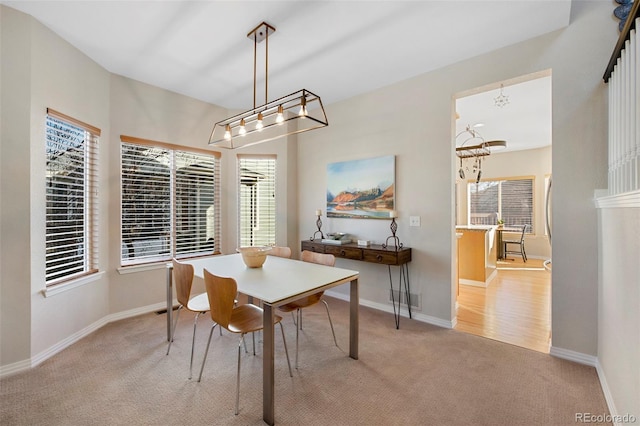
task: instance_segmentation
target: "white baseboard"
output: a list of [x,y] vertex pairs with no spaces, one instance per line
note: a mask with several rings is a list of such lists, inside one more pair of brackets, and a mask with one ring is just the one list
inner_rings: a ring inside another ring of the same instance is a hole
[[84,337],[94,332],[105,325],[112,322],[160,310],[166,309],[166,302],[156,304],[108,315],[91,324],[43,351],[28,359],[19,361],[8,365],[0,366],[0,378],[6,377],[24,371],[28,370],[40,364],[51,357],[70,346]]
[[[412,319],[445,328],[452,329],[454,326],[452,321],[448,321],[435,317],[426,315],[412,311]],[[393,314],[393,307],[387,304],[379,303],[361,299],[360,301],[360,305],[368,307]],[[349,301],[349,296],[329,290],[324,293],[330,296],[345,301]],[[408,310],[403,306],[400,311],[400,316],[402,317],[409,318]]]
[[[596,370],[606,402],[610,413],[613,420],[619,418],[617,410],[615,406],[614,400],[608,385],[604,371],[601,366],[598,360],[596,360]],[[623,423],[613,421],[614,426],[622,426]]]
[[596,368],[597,361],[597,357],[561,348],[550,346],[550,355],[554,356],[558,358],[564,359],[578,363],[591,366]]

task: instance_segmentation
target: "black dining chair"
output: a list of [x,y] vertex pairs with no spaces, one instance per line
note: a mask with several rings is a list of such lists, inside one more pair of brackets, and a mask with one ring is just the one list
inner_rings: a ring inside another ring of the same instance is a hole
[[[522,226],[522,230],[519,239],[515,240],[502,240],[503,248],[504,258],[507,259],[507,254],[511,254],[518,255],[522,256],[523,261],[527,263],[527,258],[525,248],[525,239],[524,239],[526,232],[530,225],[526,224]],[[511,249],[510,251],[508,245],[517,245],[519,249]]]

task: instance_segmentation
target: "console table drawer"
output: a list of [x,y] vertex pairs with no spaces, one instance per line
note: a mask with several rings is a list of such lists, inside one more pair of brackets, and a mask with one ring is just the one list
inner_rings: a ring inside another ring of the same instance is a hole
[[316,243],[312,241],[302,241],[301,247],[302,245],[302,250],[306,250],[318,253],[325,253],[325,245],[321,243]]
[[333,254],[337,258],[342,258],[356,260],[362,260],[362,255],[363,251],[359,248],[346,247],[336,246],[324,246],[324,252],[329,254]]
[[364,252],[364,261],[368,262],[384,264],[391,265],[395,265],[399,264],[398,259],[398,253],[394,252],[378,251],[369,250]]

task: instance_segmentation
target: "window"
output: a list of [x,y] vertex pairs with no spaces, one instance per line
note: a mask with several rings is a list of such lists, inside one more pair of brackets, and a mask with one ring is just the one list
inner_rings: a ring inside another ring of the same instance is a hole
[[183,258],[220,252],[220,210],[218,186],[219,178],[219,153],[187,148],[122,136],[121,151],[122,172],[121,191],[121,236],[122,242],[121,265],[128,265],[168,260],[173,257]]
[[259,246],[274,245],[276,241],[276,204],[275,200],[276,176],[276,156],[260,156],[238,155],[238,191],[239,195],[238,220],[239,238],[240,246]]
[[532,226],[528,229],[533,234],[533,194],[534,178],[509,178],[498,180],[484,180],[477,183],[468,183],[468,223],[474,225],[495,225],[500,218],[506,226],[514,226],[528,224]]
[[47,287],[53,285],[98,271],[97,216],[97,162],[99,129],[81,122],[51,109],[47,109],[45,146],[46,156],[46,232],[45,278]]

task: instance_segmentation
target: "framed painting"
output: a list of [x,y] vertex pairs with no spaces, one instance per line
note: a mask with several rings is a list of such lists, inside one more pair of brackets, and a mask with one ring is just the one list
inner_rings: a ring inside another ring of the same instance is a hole
[[389,219],[391,211],[395,209],[395,156],[384,156],[372,158],[333,163],[327,164],[327,192],[326,196],[327,204],[326,209],[327,217],[371,219]]

